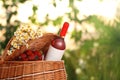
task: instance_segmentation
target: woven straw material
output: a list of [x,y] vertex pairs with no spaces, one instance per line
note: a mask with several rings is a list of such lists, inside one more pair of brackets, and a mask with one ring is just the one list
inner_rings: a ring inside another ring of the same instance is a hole
[[0,65],[0,80],[67,80],[66,73],[64,65],[64,61],[6,61],[4,64]]
[[14,38],[14,36],[11,38],[6,47],[3,53],[2,57],[2,61],[13,61],[15,57],[19,56],[20,54],[29,49],[35,51],[35,50],[39,50],[43,52],[43,53],[47,53],[45,52],[47,51],[52,40],[56,38],[57,37],[59,37],[57,35],[50,33],[45,33],[47,34],[43,34],[43,36],[39,38],[31,40],[30,40],[27,42],[29,46],[27,49],[25,45],[24,45],[19,48],[21,49],[17,49],[14,51],[13,52],[11,55],[8,55],[7,50],[9,50],[11,45],[11,43]]

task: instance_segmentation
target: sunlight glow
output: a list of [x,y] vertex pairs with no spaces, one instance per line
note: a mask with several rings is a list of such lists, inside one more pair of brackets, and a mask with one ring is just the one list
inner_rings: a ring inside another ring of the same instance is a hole
[[103,16],[109,18],[114,18],[116,13],[117,2],[114,0],[108,0],[110,1],[105,0],[102,2],[101,2],[98,0],[83,0],[82,2],[76,1],[76,6],[80,11],[80,15],[98,15]]
[[37,14],[37,18],[39,21],[40,22],[44,22],[45,18],[46,15],[49,14],[49,18],[52,20],[54,20],[59,16],[63,16],[65,13],[70,11],[68,7],[69,1],[69,0],[60,1],[58,0],[56,2],[57,6],[55,8],[53,5],[51,1],[49,0],[45,0],[41,2],[40,0],[31,0],[33,1],[28,1],[24,4],[20,4],[19,6],[18,13],[18,19],[23,22],[27,22],[28,21],[28,17],[32,15],[32,5],[36,5],[38,7]]
[[[66,14],[64,13],[69,13],[71,11],[69,7],[69,0],[54,0],[56,1],[56,5],[58,6],[54,7],[53,5],[53,1],[49,0],[42,0],[44,1],[38,0],[29,0],[27,1],[23,4],[18,4],[18,10],[17,19],[21,21],[22,22],[27,22],[25,23],[29,22],[28,17],[32,15],[33,14],[32,10],[32,6],[35,5],[38,7],[37,14],[37,16],[36,17],[39,22],[43,22],[45,21],[45,17],[48,13],[50,19],[53,20],[54,20],[59,16],[63,16]],[[78,1],[76,0],[75,3],[75,4],[79,11],[80,12],[78,16],[80,17],[80,19],[84,16],[95,15],[93,14],[103,16],[107,18],[113,19],[114,18],[116,13],[116,9],[118,5],[119,0],[105,0],[101,2],[98,0],[86,0]],[[5,17],[3,16],[7,16],[3,13],[5,13],[5,11],[2,7],[2,3],[0,0],[0,9],[3,9],[1,10],[0,11],[0,15],[1,15],[3,19]],[[0,20],[1,22],[1,18]],[[3,21],[2,23],[4,23]]]
[[[16,19],[22,21],[20,22],[28,23],[30,22],[28,18],[30,15],[31,17],[33,13],[32,9],[33,5],[35,5],[39,8],[38,9],[36,13],[36,18],[38,22],[42,23],[46,20],[45,18],[47,14],[49,15],[49,19],[54,20],[58,17],[60,16],[64,16],[64,20],[62,21],[69,21],[69,20],[65,15],[66,13],[70,13],[71,10],[69,6],[69,0],[55,0],[56,2],[55,1],[56,5],[56,8],[53,4],[53,1],[51,0],[42,0],[44,1],[38,0],[29,0],[27,1],[23,4],[18,4],[18,13],[16,17]],[[101,2],[98,0],[86,0],[78,1],[76,0],[75,3],[75,7],[78,8],[79,12],[79,15],[78,16],[80,20],[85,16],[94,15],[98,15],[103,16],[107,19],[114,19],[116,13],[116,9],[118,5],[118,1],[120,0],[104,0]],[[84,23],[81,28],[81,25],[77,25],[77,30],[82,30],[86,29],[92,34],[96,34],[95,29],[89,25],[85,25]],[[0,19],[0,21],[2,24],[6,24],[5,20],[6,18],[5,10],[2,8],[2,4],[0,0],[0,17],[3,19]],[[50,25],[46,25],[48,26],[44,28],[44,31],[56,33],[58,30],[58,28],[53,26],[52,24],[48,24]],[[71,33],[73,30],[76,24],[72,22],[70,22],[70,27],[68,32]],[[85,40],[87,36],[86,34],[86,37],[84,37]],[[11,20],[14,22],[13,20],[16,20],[14,19]],[[83,25],[84,26],[86,27],[83,28]]]
[[29,1],[27,1],[27,2],[23,4],[19,4],[18,12],[18,16],[17,17],[19,21],[20,19],[20,21],[25,23],[28,22],[28,17],[32,15],[33,14],[32,11],[32,3]]

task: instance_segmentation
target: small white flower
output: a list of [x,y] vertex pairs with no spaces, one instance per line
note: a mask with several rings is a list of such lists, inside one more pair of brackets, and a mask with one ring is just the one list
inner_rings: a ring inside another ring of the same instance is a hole
[[[42,35],[41,29],[39,28],[38,29],[33,29],[32,27],[25,24],[23,24],[16,30],[16,32],[14,32],[14,36],[16,37],[12,40],[11,45],[13,47],[13,49],[12,49],[8,51],[8,54],[12,54],[12,53],[15,49],[19,49],[21,45],[25,45],[28,48],[30,46],[27,44],[28,40],[30,40],[30,39],[35,39],[35,38],[41,37]],[[14,48],[16,48],[14,49]]]

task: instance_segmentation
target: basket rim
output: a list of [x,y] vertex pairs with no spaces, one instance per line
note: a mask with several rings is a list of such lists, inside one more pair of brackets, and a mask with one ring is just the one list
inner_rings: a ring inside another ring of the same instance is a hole
[[47,62],[60,62],[64,63],[64,60],[56,61],[48,61],[43,60],[39,61],[6,61],[3,63],[37,63],[44,62],[42,63]]

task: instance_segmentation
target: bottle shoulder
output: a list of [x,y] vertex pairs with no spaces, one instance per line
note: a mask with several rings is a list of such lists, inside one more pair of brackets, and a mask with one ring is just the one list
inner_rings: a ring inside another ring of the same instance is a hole
[[62,50],[64,50],[66,46],[65,43],[64,38],[58,37],[60,38],[57,38],[53,40],[52,41],[51,45],[55,48]]

